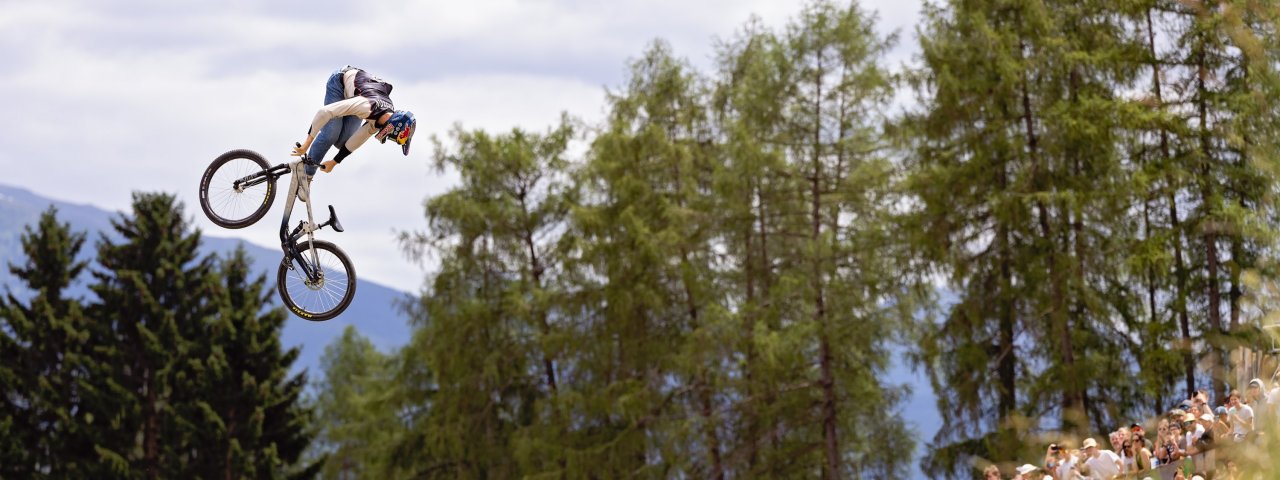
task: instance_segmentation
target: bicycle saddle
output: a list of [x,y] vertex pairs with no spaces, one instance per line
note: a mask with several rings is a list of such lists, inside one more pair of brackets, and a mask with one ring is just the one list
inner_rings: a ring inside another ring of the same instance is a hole
[[328,222],[336,232],[343,232],[344,230],[336,214],[334,207],[329,204],[328,209],[330,214],[330,218]]

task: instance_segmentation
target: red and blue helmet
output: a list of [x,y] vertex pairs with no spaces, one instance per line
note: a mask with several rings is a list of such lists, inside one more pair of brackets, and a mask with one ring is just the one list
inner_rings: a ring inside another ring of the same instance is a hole
[[416,128],[416,120],[414,116],[411,112],[403,110],[397,110],[392,115],[385,125],[376,135],[377,139],[383,144],[389,139],[402,146],[402,153],[407,156],[409,149],[412,137]]

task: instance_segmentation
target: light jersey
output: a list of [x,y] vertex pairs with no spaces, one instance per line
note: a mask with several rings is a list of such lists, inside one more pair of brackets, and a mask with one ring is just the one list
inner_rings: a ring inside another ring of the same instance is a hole
[[385,113],[393,111],[393,107],[388,96],[392,88],[391,85],[357,68],[349,68],[343,74],[344,100],[331,103],[319,109],[313,120],[309,131],[313,133],[318,132],[332,119],[347,116],[354,116],[367,120],[348,140],[345,145],[338,146],[349,153],[357,149],[378,131],[373,120]]
[[1055,478],[1072,478],[1070,475],[1077,462],[1077,460],[1074,455],[1069,456],[1067,461],[1061,463],[1057,469]]
[[1250,427],[1243,426],[1239,424],[1235,424],[1233,433],[1238,436],[1244,436],[1252,430],[1254,414],[1252,407],[1246,404],[1242,404],[1238,407],[1233,407],[1230,412],[1235,414],[1244,424]]
[[1121,460],[1115,453],[1109,450],[1099,450],[1099,455],[1088,459],[1085,463],[1089,468],[1089,478],[1096,479],[1109,479],[1121,473],[1117,463]]
[[1184,434],[1185,438],[1186,448],[1192,448],[1199,439],[1203,436],[1206,431],[1204,427],[1198,423],[1196,423],[1193,431],[1188,431]]

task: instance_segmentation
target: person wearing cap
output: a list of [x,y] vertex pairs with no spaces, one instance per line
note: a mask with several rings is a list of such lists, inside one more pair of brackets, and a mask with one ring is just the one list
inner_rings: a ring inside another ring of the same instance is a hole
[[1197,418],[1197,430],[1202,432],[1194,447],[1198,453],[1212,448],[1214,441],[1213,429],[1215,421],[1214,416],[1209,413],[1204,413]]
[[1231,434],[1232,428],[1229,422],[1227,406],[1219,406],[1216,410],[1216,414],[1215,421],[1212,428],[1215,439],[1221,439]]
[[1203,426],[1199,424],[1196,415],[1187,412],[1182,419],[1182,426],[1185,438],[1183,440],[1182,445],[1185,450],[1187,455],[1194,455],[1198,450],[1196,447],[1197,443],[1207,430]]
[[1017,473],[1013,480],[1032,480],[1036,477],[1031,476],[1036,472],[1039,471],[1039,468],[1029,464],[1024,464],[1016,469]]
[[1093,438],[1088,438],[1082,443],[1083,450],[1086,457],[1084,463],[1087,468],[1088,478],[1099,480],[1109,479],[1121,473],[1123,469],[1119,456],[1110,450],[1102,450],[1098,448],[1097,443]]

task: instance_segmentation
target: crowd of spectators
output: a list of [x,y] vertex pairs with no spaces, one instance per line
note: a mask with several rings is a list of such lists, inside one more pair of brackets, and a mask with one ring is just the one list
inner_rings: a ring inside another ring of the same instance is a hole
[[[1027,464],[1018,467],[1011,478],[1015,480],[1106,480],[1118,478],[1131,478],[1145,480],[1144,474],[1149,474],[1162,465],[1174,464],[1227,443],[1256,442],[1263,437],[1262,427],[1280,425],[1280,372],[1276,373],[1270,389],[1262,379],[1252,379],[1243,394],[1235,389],[1215,407],[1210,403],[1208,392],[1201,390],[1156,419],[1121,427],[1105,436],[1107,444],[1101,445],[1093,438],[1087,438],[1076,448],[1067,441],[1050,443],[1039,465]],[[1221,462],[1210,471],[1185,472],[1178,470],[1175,478],[1187,480],[1204,479],[1238,479],[1239,475],[1232,462]],[[1001,480],[1006,478],[997,466],[991,466],[984,471],[984,480]]]

